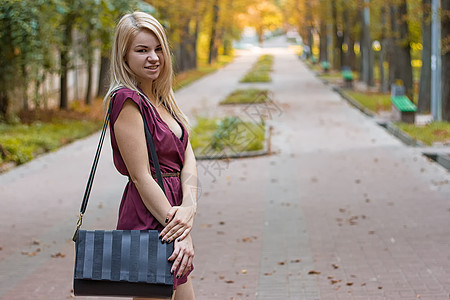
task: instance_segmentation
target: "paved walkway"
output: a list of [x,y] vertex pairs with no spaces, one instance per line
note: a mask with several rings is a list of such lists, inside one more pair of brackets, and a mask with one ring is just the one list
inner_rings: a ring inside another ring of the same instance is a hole
[[[271,89],[276,105],[272,107],[269,123],[272,127],[271,146],[272,156],[228,161],[199,161],[202,192],[193,236],[196,246],[195,270],[193,278],[197,299],[434,299],[450,299],[450,175],[446,170],[422,156],[420,149],[404,146],[373,121],[351,107],[304,66],[292,52],[285,48],[265,48],[260,51],[275,54],[273,83],[260,85]],[[84,187],[98,138],[94,135],[0,176],[0,299],[70,299],[74,254],[71,239]],[[241,86],[238,81],[260,54],[256,52],[242,52],[234,62],[221,70],[177,92],[176,96],[182,107],[190,116],[221,114],[217,103],[233,90]],[[115,226],[116,213],[125,180],[115,172],[111,160],[111,151],[106,147],[101,160],[85,222],[84,228],[111,228]],[[243,110],[240,114],[250,117],[255,111]]]

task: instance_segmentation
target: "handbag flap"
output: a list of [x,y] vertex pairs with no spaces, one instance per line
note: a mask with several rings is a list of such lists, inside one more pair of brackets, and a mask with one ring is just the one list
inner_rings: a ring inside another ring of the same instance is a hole
[[173,251],[173,244],[162,243],[159,239],[159,232],[155,230],[114,230],[110,231],[98,230],[93,231],[79,230],[76,241],[76,253],[74,279],[78,279],[137,282],[169,285],[173,285],[174,281],[173,274],[170,273],[172,265],[168,260]]

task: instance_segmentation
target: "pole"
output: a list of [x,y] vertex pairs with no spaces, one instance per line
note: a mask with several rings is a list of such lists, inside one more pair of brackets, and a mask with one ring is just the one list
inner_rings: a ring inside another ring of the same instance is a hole
[[440,0],[432,0],[432,24],[431,28],[432,32],[431,37],[431,110],[434,121],[442,121],[442,84],[441,47],[441,23],[439,11],[440,9]]

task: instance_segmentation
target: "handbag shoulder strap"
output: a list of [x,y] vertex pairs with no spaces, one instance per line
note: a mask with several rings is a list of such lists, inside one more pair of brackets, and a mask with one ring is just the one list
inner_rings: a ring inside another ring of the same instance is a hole
[[[116,90],[111,93],[109,106],[106,114],[99,141],[90,173],[88,179],[83,198],[80,210],[80,214],[77,223],[77,227],[75,233],[73,237],[73,241],[76,241],[76,236],[78,231],[82,224],[82,219],[84,214],[86,210],[96,171],[106,132],[110,118],[112,103],[114,97],[118,90]],[[149,157],[153,162],[158,183],[165,195],[165,192],[159,162],[156,151],[152,135],[151,134],[146,120],[142,109],[140,106],[140,112],[143,119],[145,134],[146,136],[147,146],[150,151]],[[138,95],[142,98],[139,92],[138,91]]]

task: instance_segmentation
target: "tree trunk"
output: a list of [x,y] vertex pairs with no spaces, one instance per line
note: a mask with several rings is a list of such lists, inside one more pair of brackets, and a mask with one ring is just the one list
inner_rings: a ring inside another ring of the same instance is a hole
[[374,85],[374,75],[373,68],[374,62],[373,56],[372,41],[370,33],[369,13],[368,8],[365,7],[361,12],[362,29],[361,34],[361,77],[362,81],[366,83],[368,87]]
[[211,64],[217,60],[218,49],[217,48],[216,37],[218,24],[219,14],[219,5],[218,0],[215,0],[213,6],[213,15],[212,22],[210,39],[209,46],[209,52],[208,63]]
[[24,111],[28,111],[29,110],[28,97],[28,84],[26,66],[24,63],[21,67],[22,82],[23,84],[22,89],[21,87],[23,94],[22,93],[23,100],[22,98],[23,102],[22,108]]
[[342,50],[342,44],[340,44],[339,39],[340,39],[337,24],[337,10],[336,1],[331,1],[332,9],[333,34],[333,63],[334,69],[336,69],[340,70],[341,68],[341,63],[339,59],[340,58],[340,54]]
[[69,54],[69,50],[72,43],[72,28],[73,24],[70,16],[68,16],[64,25],[63,38],[63,44],[60,51],[60,66],[61,70],[60,81],[60,109],[68,109],[68,80],[69,60],[70,62]]
[[422,0],[422,9],[423,13],[422,20],[422,43],[423,47],[422,54],[422,65],[420,77],[419,91],[418,102],[418,113],[429,113],[431,110],[431,43],[431,0]]
[[399,26],[396,26],[396,30],[393,30],[394,35],[400,37],[394,39],[394,46],[393,60],[395,64],[394,75],[394,81],[401,80],[405,88],[406,95],[413,101],[413,87],[412,72],[410,48],[410,43],[409,30],[407,20],[407,5],[406,0],[402,0],[402,2],[396,10],[396,13],[390,17],[393,18],[393,23],[399,22]]
[[93,68],[93,56],[92,41],[91,28],[89,28],[86,33],[87,45],[87,75],[86,93],[85,102],[88,106],[92,104],[92,94]]
[[326,22],[323,20],[321,20],[319,30],[320,28],[320,33],[319,50],[320,48],[319,56],[319,60],[320,62],[325,61],[329,61],[328,54],[328,43],[327,26]]
[[350,42],[350,21],[347,7],[345,7],[343,13],[343,19],[344,23],[343,36],[342,38],[343,42],[346,46],[346,50],[341,52],[341,57],[342,65],[345,66],[350,66],[350,52],[349,54],[350,46],[349,48]]
[[0,120],[4,119],[6,116],[8,109],[9,103],[9,99],[6,91],[2,90],[0,90]]
[[100,66],[99,79],[98,86],[97,97],[104,97],[106,94],[108,90],[109,86],[109,77],[110,60],[108,55],[103,53],[101,55],[100,62]]
[[445,121],[450,121],[450,0],[442,0],[442,26],[441,30],[442,38],[442,54],[443,52],[442,61],[442,119]]

